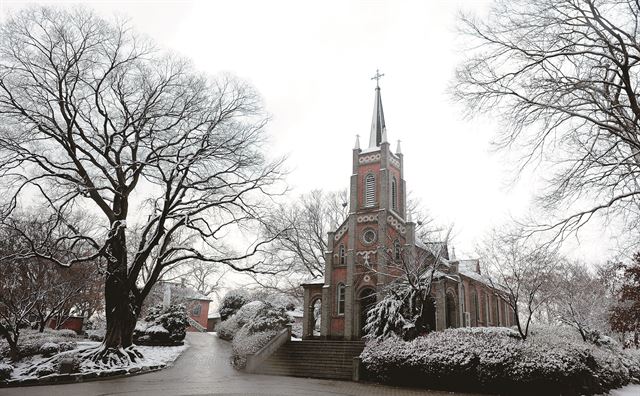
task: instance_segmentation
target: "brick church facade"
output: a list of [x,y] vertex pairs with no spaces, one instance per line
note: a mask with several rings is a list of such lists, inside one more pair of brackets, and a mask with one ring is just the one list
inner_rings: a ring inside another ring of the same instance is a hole
[[[361,149],[358,138],[352,153],[352,173],[350,182],[349,213],[346,221],[328,234],[328,251],[324,253],[325,265],[324,279],[304,283],[304,309],[303,338],[317,338],[355,340],[362,338],[367,310],[381,297],[385,286],[394,276],[394,253],[400,249],[418,254],[429,254],[430,250],[415,234],[416,226],[406,208],[406,183],[404,179],[404,162],[399,142],[394,153],[391,149],[388,140],[379,85],[376,85],[373,116],[368,147]],[[513,313],[501,296],[482,275],[479,260],[460,260],[449,256],[446,245],[438,259],[438,276],[433,283],[432,298],[435,303],[428,321],[434,330],[465,326],[509,326],[513,324]]]

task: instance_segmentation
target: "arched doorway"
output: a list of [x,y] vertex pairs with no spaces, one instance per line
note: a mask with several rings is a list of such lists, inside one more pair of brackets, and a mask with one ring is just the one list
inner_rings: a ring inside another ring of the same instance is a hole
[[359,331],[358,336],[363,337],[366,333],[364,329],[366,325],[367,315],[370,310],[375,304],[377,300],[376,293],[372,288],[366,288],[361,290],[358,296],[359,318]]
[[310,331],[310,335],[314,337],[319,337],[320,335],[322,311],[322,303],[321,298],[317,298],[313,300],[310,306],[311,315],[310,316],[310,323],[309,327]]
[[456,297],[453,291],[449,290],[446,294],[445,302],[446,316],[446,328],[453,328],[458,327],[458,314],[457,310]]

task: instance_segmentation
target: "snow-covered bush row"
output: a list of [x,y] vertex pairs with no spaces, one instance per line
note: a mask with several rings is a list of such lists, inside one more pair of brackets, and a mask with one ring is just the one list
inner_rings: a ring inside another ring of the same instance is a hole
[[13,370],[13,368],[10,364],[0,363],[0,381],[6,380],[10,377]]
[[137,323],[133,335],[134,339],[134,343],[142,345],[162,345],[166,346],[173,345],[181,345],[186,335],[186,329],[188,326],[187,311],[183,305],[171,305],[165,309],[160,305],[149,309],[148,313],[144,320]]
[[283,307],[275,307],[265,303],[256,313],[253,319],[244,324],[240,330],[234,335],[232,346],[232,365],[238,369],[244,368],[246,364],[247,355],[256,353],[292,321]]
[[286,312],[284,307],[275,307],[269,304],[259,301],[254,301],[245,305],[232,316],[218,325],[216,329],[219,337],[226,340],[233,340],[232,345],[232,365],[239,369],[245,367],[248,354],[252,354],[257,352],[265,345],[287,325],[291,322],[291,318]]
[[596,394],[625,385],[631,381],[640,381],[640,356],[614,347],[599,347],[559,335],[555,337],[536,337],[534,332],[527,341],[520,340],[508,329],[483,330],[462,328],[435,332],[408,342],[395,337],[380,341],[370,341],[361,355],[363,363],[369,372],[379,380],[406,385],[453,390],[514,394]]
[[[58,330],[46,329],[41,333],[36,330],[26,329],[22,331],[18,340],[19,356],[22,358],[43,353],[43,346],[47,344],[55,344],[60,351],[64,351],[76,348],[76,343],[74,339],[78,336],[73,330]],[[0,337],[0,357],[9,357],[9,347],[5,339]]]
[[245,324],[254,319],[259,310],[267,305],[260,301],[254,301],[244,305],[234,314],[226,320],[221,322],[217,325],[215,330],[220,338],[229,341],[233,339],[235,335]]
[[250,332],[247,326],[245,326],[238,331],[232,342],[232,356],[231,363],[237,370],[246,367],[247,355],[256,353],[278,334],[278,330],[271,330],[254,333]]

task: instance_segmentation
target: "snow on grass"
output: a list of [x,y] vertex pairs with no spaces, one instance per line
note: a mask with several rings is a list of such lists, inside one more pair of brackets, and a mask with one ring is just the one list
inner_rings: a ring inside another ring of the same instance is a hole
[[628,385],[624,387],[612,390],[609,393],[610,396],[636,396],[640,395],[640,384],[635,384],[633,385]]
[[[145,368],[171,365],[180,355],[189,346],[185,343],[184,345],[167,347],[147,346],[137,346],[134,348],[144,356],[138,359],[134,362],[130,362],[126,365],[113,366],[106,368],[88,359],[81,360],[79,363],[79,370],[78,374],[88,374],[92,373],[101,376],[116,372],[130,372]],[[78,348],[68,351],[60,353],[51,357],[45,357],[41,355],[30,356],[12,364],[14,368],[9,379],[15,381],[46,377],[52,377],[58,374],[58,365],[61,360],[68,357],[70,358],[77,357],[83,352],[88,352],[101,346],[102,343],[89,341],[78,342]]]

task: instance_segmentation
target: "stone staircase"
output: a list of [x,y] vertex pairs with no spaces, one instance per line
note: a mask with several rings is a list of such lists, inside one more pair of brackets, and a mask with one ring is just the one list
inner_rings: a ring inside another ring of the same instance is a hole
[[274,353],[270,356],[257,368],[255,372],[263,374],[332,379],[352,380],[354,371],[354,358],[358,357],[364,348],[364,341],[306,340],[301,341],[289,341],[285,343]]

